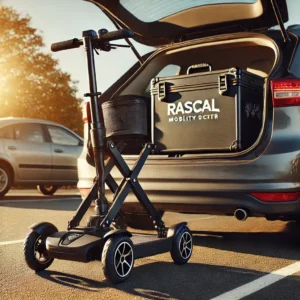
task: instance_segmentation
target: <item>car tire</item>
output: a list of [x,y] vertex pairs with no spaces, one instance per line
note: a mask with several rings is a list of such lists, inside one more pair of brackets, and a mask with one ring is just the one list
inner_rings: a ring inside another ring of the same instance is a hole
[[173,238],[171,253],[172,258],[175,263],[181,265],[187,263],[191,256],[192,255],[193,245],[192,235],[188,227],[184,226],[183,226],[177,234]]
[[31,231],[27,236],[25,239],[24,244],[24,254],[25,260],[29,268],[30,268],[35,271],[40,271],[44,270],[49,267],[52,263],[54,259],[54,258],[51,257],[47,255],[45,240],[45,238],[41,236],[41,235],[34,231]]
[[38,191],[44,195],[52,195],[57,191],[58,187],[59,186],[53,185],[38,185],[37,187]]
[[102,260],[101,258],[103,272],[107,280],[114,284],[117,284],[123,282],[128,279],[132,272],[134,264],[134,252],[133,244],[131,240],[128,236],[124,235],[118,235],[112,237],[106,241],[102,253]]
[[12,175],[8,167],[4,165],[0,165],[0,198],[2,197],[9,191],[12,184]]

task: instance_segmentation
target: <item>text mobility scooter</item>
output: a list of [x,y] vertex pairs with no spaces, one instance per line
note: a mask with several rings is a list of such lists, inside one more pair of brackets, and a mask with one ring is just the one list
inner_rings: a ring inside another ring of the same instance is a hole
[[[68,225],[67,231],[59,231],[53,224],[46,222],[30,225],[31,232],[26,237],[24,248],[25,260],[29,267],[36,271],[44,270],[49,267],[55,258],[75,261],[86,262],[94,260],[101,260],[106,278],[115,284],[127,279],[131,274],[135,259],[154,255],[170,251],[174,262],[178,264],[184,264],[190,259],[192,252],[192,235],[188,228],[186,223],[180,223],[166,229],[160,215],[149,200],[138,180],[138,176],[150,153],[155,153],[155,144],[148,142],[144,143],[137,162],[131,171],[121,155],[124,145],[122,140],[115,141],[113,136],[107,138],[103,117],[103,111],[101,100],[101,93],[97,92],[96,76],[94,61],[94,51],[100,50],[107,51],[117,46],[108,43],[113,40],[126,39],[133,36],[133,32],[129,30],[120,30],[112,32],[105,30],[99,30],[98,35],[94,30],[83,31],[83,40],[74,39],[52,44],[51,51],[57,51],[77,48],[84,45],[87,54],[87,58],[90,92],[84,96],[90,97],[90,110],[91,114],[90,131],[96,170],[96,180],[88,195],[80,205],[75,215]],[[131,189],[141,204],[152,218],[158,233],[157,236],[149,235],[132,234],[126,230],[116,228],[111,225],[116,219],[122,204],[127,196]],[[80,227],[79,223],[90,206],[95,199],[95,215],[91,216],[86,227]],[[110,172],[115,165],[124,177],[119,186],[111,175]],[[113,201],[110,206],[105,196],[105,183],[114,195]]]

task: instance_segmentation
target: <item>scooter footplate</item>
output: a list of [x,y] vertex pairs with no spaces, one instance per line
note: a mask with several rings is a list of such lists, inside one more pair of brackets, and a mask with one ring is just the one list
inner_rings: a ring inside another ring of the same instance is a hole
[[134,245],[134,253],[135,259],[151,256],[168,252],[171,250],[172,244],[172,237],[168,238],[158,238],[154,235],[150,235],[134,234],[131,238]]
[[97,259],[101,259],[101,254],[104,242],[100,237],[98,237],[80,232],[57,232],[48,237],[46,241],[46,246],[48,254],[52,257],[60,259],[69,260],[75,261],[86,262]]

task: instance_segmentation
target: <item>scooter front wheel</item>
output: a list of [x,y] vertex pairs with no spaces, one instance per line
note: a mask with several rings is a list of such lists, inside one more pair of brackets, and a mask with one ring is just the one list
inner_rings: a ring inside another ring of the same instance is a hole
[[54,259],[47,254],[46,245],[46,239],[36,232],[32,230],[27,236],[24,242],[24,252],[25,260],[27,264],[32,270],[37,271],[45,270],[47,268],[51,265]]
[[120,283],[128,279],[132,272],[134,264],[134,259],[133,244],[131,240],[128,236],[124,235],[118,235],[114,236],[107,240],[104,246],[102,254],[102,266],[104,274],[106,279],[115,284]]

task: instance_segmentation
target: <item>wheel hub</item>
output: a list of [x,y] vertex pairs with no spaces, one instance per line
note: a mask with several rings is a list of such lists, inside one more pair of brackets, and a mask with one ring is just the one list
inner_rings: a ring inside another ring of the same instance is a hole
[[37,261],[42,264],[46,264],[51,258],[47,255],[46,250],[45,242],[41,236],[36,240],[34,248],[34,255]]
[[183,259],[187,259],[191,256],[192,250],[192,237],[190,233],[186,231],[182,234],[179,245],[180,247],[180,255],[181,255]]
[[119,277],[126,277],[130,272],[133,266],[134,259],[133,256],[133,250],[131,245],[127,242],[121,242],[117,247],[115,252],[114,263],[115,269]]

